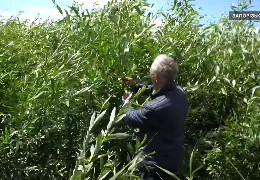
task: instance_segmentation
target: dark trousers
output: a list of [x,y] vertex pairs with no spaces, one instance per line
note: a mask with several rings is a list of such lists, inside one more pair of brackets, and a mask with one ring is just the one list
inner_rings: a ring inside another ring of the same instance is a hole
[[175,179],[168,174],[162,170],[160,169],[156,166],[157,164],[152,157],[146,157],[139,165],[139,169],[141,173],[140,180],[172,180]]

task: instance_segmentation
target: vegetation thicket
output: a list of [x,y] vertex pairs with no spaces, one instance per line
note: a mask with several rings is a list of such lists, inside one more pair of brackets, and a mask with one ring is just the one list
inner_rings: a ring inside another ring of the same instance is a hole
[[[145,140],[138,139],[135,132],[131,130],[122,122],[123,112],[132,104],[140,107],[144,101],[140,98],[141,91],[130,99],[129,103],[122,106],[121,97],[124,92],[121,77],[131,76],[141,82],[147,81],[147,75],[153,59],[160,53],[168,54],[178,62],[180,71],[177,81],[186,91],[190,105],[190,110],[186,124],[185,160],[181,169],[177,174],[172,176],[177,179],[260,179],[260,72],[260,34],[251,21],[229,21],[227,15],[222,15],[218,22],[204,25],[198,21],[202,18],[189,0],[174,0],[169,10],[156,13],[150,12],[151,5],[141,0],[131,0],[119,1],[113,0],[100,9],[86,10],[78,4],[72,4],[70,11],[62,10],[57,4],[57,8],[65,18],[56,21],[50,20],[35,22],[22,21],[17,17],[0,20],[0,163],[0,179],[139,179],[136,166],[143,156],[139,148]],[[246,10],[251,2],[241,1],[238,7],[231,7],[235,10]],[[161,19],[162,25],[157,27],[154,23],[157,18]]]

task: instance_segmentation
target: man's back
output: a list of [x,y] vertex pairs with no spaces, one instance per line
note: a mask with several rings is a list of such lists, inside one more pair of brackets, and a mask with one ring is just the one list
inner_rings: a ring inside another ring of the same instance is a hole
[[169,84],[153,95],[151,97],[151,101],[145,104],[145,107],[140,110],[133,111],[133,109],[131,109],[126,113],[125,122],[131,126],[136,128],[140,128],[140,133],[142,138],[147,133],[147,139],[145,145],[144,151],[148,154],[149,153],[156,152],[152,156],[158,165],[171,171],[176,171],[179,167],[183,158],[184,132],[184,126],[186,115],[188,111],[188,102],[185,94],[180,86],[176,86],[173,84]]
[[[181,87],[175,85],[177,75],[179,70],[177,64],[174,59],[165,54],[161,54],[156,57],[151,66],[150,71],[150,76],[153,84],[153,88],[158,91],[151,96],[151,101],[145,104],[145,107],[138,110],[136,110],[131,106],[126,113],[124,120],[128,125],[139,129],[142,137],[147,133],[147,138],[144,150],[148,155],[151,153],[156,152],[150,157],[146,157],[143,163],[151,167],[149,171],[145,168],[140,168],[141,174],[141,179],[158,180],[160,175],[167,179],[167,174],[155,166],[158,165],[168,170],[175,172],[180,167],[183,156],[184,148],[183,150],[184,140],[184,128],[185,120],[188,110],[188,102],[185,94]],[[126,77],[123,81],[127,84],[135,84],[133,78]],[[124,101],[130,94],[126,92],[122,98]]]

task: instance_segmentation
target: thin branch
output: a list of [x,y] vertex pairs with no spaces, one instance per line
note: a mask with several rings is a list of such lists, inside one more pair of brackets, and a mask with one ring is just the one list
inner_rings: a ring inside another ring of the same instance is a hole
[[245,179],[242,175],[238,170],[229,159],[228,160],[234,168],[239,174],[243,180],[245,180]]

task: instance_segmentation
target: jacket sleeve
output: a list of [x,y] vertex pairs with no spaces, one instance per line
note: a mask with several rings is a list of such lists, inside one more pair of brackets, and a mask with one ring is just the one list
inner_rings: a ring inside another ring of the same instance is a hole
[[147,107],[142,108],[137,110],[135,109],[131,106],[126,112],[126,116],[124,118],[125,123],[131,127],[134,128],[146,129],[150,127],[151,126],[153,121],[152,120],[152,115],[153,117],[156,113],[156,112],[152,110],[147,108]]

